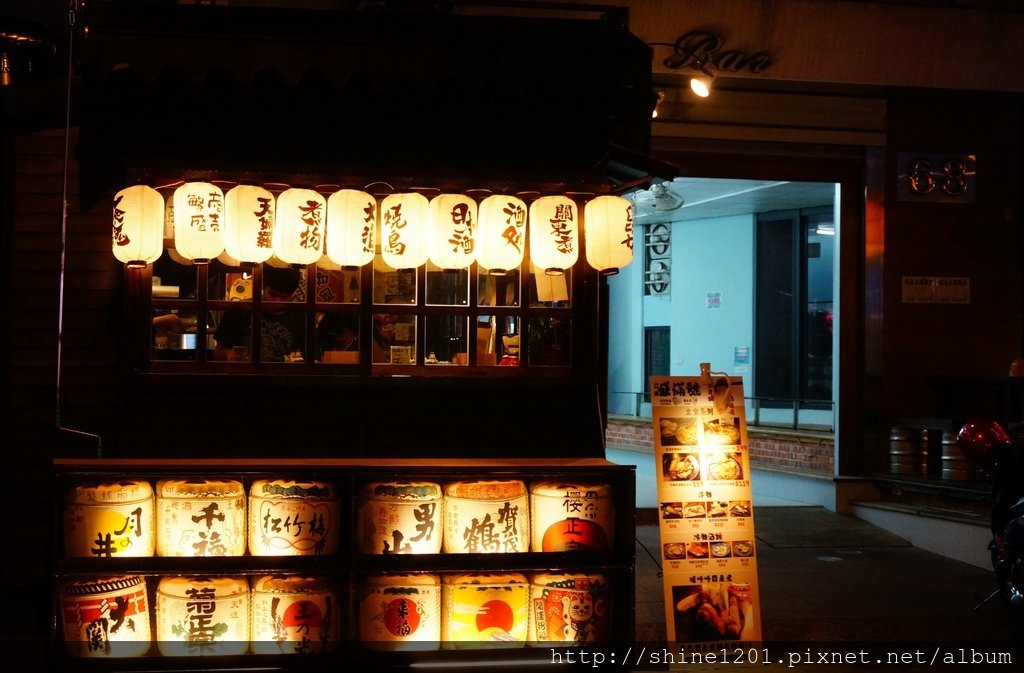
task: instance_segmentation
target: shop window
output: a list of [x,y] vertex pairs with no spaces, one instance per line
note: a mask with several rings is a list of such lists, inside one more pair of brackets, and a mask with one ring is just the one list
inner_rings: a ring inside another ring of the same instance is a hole
[[832,333],[834,248],[835,234],[832,208],[824,208],[762,214],[757,217],[756,240],[755,325],[755,395],[764,407],[791,407],[795,401],[812,408],[830,404],[832,397]]
[[572,268],[562,275],[526,273],[518,268],[495,275],[474,266],[458,270],[442,269],[430,263],[415,269],[390,269],[378,255],[371,268],[348,269],[329,264],[285,265],[274,260],[258,265],[243,265],[221,258],[198,266],[175,255],[171,247],[152,267],[147,327],[149,336],[149,372],[311,373],[355,373],[380,366],[571,367],[573,347]]
[[[666,326],[648,327],[644,329],[644,372],[643,381],[649,381],[652,376],[670,376],[670,346],[671,328]],[[651,403],[650,386],[644,386],[644,403]]]

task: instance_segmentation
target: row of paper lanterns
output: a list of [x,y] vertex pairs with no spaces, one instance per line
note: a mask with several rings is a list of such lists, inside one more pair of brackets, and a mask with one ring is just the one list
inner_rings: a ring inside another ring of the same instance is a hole
[[584,203],[582,228],[576,201],[565,195],[542,196],[529,203],[514,195],[489,195],[479,203],[468,195],[444,192],[430,199],[417,192],[394,193],[379,199],[363,190],[341,189],[326,197],[314,189],[288,188],[276,195],[261,186],[237,185],[226,192],[210,182],[185,182],[166,201],[160,192],[146,185],[131,186],[116,193],[113,208],[112,250],[116,258],[132,268],[141,268],[157,260],[163,252],[165,235],[173,238],[176,255],[199,265],[221,256],[242,263],[261,263],[275,258],[287,264],[306,265],[327,259],[343,268],[355,268],[373,262],[378,247],[384,263],[395,269],[416,268],[430,261],[441,269],[464,269],[475,263],[495,274],[520,267],[528,235],[531,264],[551,275],[560,275],[578,261],[580,236],[583,229],[586,262],[603,274],[612,274],[631,262],[633,255],[633,217],[631,201],[619,196],[599,195]]

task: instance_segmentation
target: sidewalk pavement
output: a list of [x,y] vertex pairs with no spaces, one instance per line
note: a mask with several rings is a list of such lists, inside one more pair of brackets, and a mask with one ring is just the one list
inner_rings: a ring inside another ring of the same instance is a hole
[[[763,642],[795,644],[816,651],[868,644],[897,648],[930,644],[939,647],[985,646],[996,651],[1000,644],[1012,644],[1018,651],[1024,639],[1024,613],[997,599],[972,612],[995,587],[992,572],[913,547],[904,540],[863,520],[811,506],[785,507],[755,507],[756,552]],[[638,642],[665,642],[665,619],[658,525],[639,525],[636,530],[636,637]],[[873,670],[868,665],[804,666],[796,670],[862,671]],[[997,668],[1024,672],[1024,659]],[[709,670],[734,670],[733,665]],[[688,665],[683,670],[698,670]],[[660,670],[656,667],[635,670]]]

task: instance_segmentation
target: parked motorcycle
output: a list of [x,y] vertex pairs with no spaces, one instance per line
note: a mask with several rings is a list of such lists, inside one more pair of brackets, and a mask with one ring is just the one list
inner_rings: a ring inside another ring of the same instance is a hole
[[993,538],[989,544],[997,588],[973,609],[977,610],[994,598],[1001,597],[1017,608],[1024,610],[1024,442],[1019,438],[1015,441],[999,423],[991,420],[969,420],[957,434],[957,445],[963,454],[991,474],[992,484],[991,529]]

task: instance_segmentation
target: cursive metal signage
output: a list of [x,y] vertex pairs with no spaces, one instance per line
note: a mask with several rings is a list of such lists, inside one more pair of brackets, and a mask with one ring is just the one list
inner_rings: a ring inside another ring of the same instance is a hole
[[648,46],[672,46],[672,53],[662,61],[665,66],[674,69],[689,67],[697,71],[712,65],[717,70],[727,72],[739,72],[745,70],[755,74],[765,71],[773,64],[772,56],[762,51],[750,53],[733,49],[723,49],[724,39],[715,33],[703,31],[692,31],[684,34],[671,43],[652,43]]

